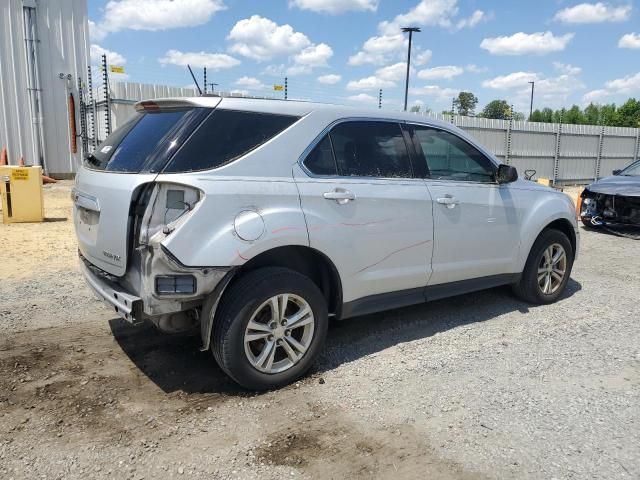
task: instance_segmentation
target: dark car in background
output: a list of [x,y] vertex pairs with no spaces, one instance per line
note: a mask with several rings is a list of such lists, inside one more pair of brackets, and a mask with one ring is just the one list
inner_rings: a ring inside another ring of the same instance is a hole
[[580,218],[585,226],[592,227],[614,224],[633,225],[640,226],[640,161],[636,161],[622,170],[614,170],[612,176],[603,178],[587,186],[581,195]]

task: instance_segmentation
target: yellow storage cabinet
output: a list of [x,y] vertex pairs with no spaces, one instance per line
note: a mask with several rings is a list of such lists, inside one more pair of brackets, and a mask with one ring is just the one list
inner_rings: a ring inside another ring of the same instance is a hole
[[2,201],[3,223],[32,222],[42,222],[44,218],[44,212],[42,182],[42,168],[38,166],[23,167],[19,166],[0,166],[0,190]]

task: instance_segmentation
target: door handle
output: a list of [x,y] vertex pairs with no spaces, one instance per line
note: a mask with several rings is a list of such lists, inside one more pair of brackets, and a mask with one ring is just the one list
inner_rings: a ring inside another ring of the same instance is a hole
[[339,204],[345,204],[356,199],[355,194],[349,191],[344,189],[337,188],[332,191],[323,193],[323,198],[330,200],[335,200]]
[[447,208],[451,209],[456,208],[454,207],[460,203],[460,202],[457,198],[451,195],[448,194],[443,197],[438,198],[436,199],[437,203],[441,204],[446,205]]

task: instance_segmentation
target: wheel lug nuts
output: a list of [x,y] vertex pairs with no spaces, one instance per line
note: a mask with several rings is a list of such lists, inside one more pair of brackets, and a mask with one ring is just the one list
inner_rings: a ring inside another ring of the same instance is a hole
[[285,336],[290,336],[291,334],[291,330],[286,330],[285,332]]
[[286,326],[287,324],[287,320],[283,320],[281,324],[282,326]]
[[277,324],[276,322],[272,322],[269,324],[269,328],[273,330],[277,328]]
[[274,336],[273,335],[269,335],[268,338],[269,341],[273,341],[274,340]]

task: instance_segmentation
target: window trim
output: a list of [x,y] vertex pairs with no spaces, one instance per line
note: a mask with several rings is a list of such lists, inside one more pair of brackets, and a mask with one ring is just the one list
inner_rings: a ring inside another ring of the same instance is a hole
[[[341,179],[364,180],[385,180],[402,181],[419,179],[420,177],[416,176],[415,171],[413,150],[407,143],[404,133],[403,124],[407,123],[401,120],[389,118],[355,117],[347,117],[335,120],[325,127],[307,147],[299,157],[297,162],[306,175],[311,178],[322,179]],[[352,123],[354,122],[369,122],[392,123],[397,125],[399,129],[407,151],[411,173],[411,177],[389,177],[367,176],[346,176],[338,174],[337,160],[335,154],[334,146],[330,134],[332,129],[338,125],[344,123]],[[336,166],[336,175],[321,175],[311,172],[304,163],[308,157],[319,143],[323,141],[327,135],[330,141],[332,152]]]
[[[489,185],[491,186],[500,185],[496,178],[499,165],[490,157],[484,149],[457,134],[449,129],[434,125],[412,122],[405,122],[406,126],[411,127],[411,133],[413,133],[413,127],[422,127],[445,132],[454,136],[460,140],[471,146],[481,154],[489,163],[493,167],[494,173],[494,180],[489,182],[485,182],[469,180],[455,180],[443,178],[432,178],[426,157],[426,156],[420,147],[422,154],[421,156],[416,149],[416,157],[422,157],[426,166],[427,176],[423,177],[426,180],[444,182],[450,182],[479,185]],[[416,148],[415,144],[413,147]]]

